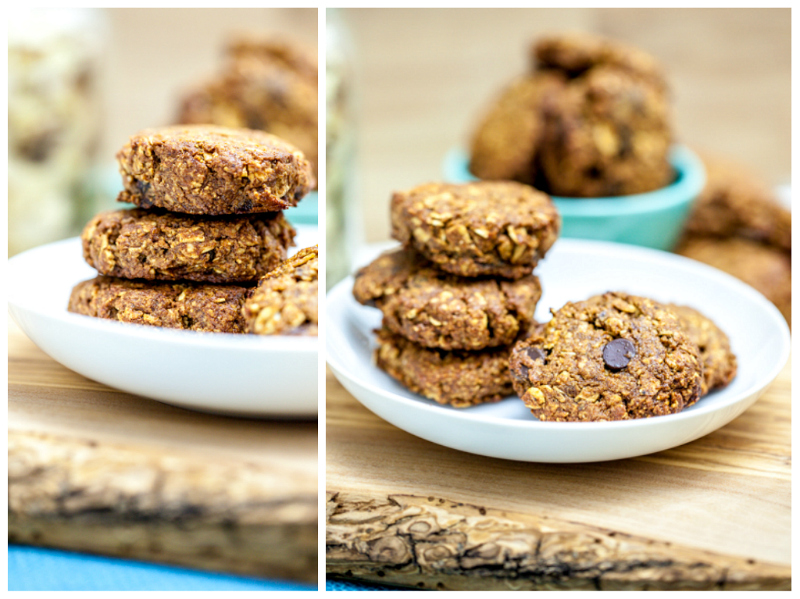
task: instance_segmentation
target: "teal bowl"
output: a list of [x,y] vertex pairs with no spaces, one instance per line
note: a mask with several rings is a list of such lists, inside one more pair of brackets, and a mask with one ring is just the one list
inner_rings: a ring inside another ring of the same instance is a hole
[[[623,196],[596,198],[579,198],[557,197],[552,198],[562,217],[562,237],[610,241],[666,250],[672,249],[677,241],[692,204],[703,188],[706,180],[703,163],[697,155],[685,146],[677,145],[670,149],[669,159],[676,173],[674,181],[666,187],[650,192]],[[462,183],[479,180],[469,172],[467,153],[460,149],[453,149],[445,156],[444,173],[447,182]]]

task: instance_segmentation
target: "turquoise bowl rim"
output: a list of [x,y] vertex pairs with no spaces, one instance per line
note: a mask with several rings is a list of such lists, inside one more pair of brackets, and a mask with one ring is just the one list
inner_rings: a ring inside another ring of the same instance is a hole
[[[650,192],[621,196],[595,198],[551,196],[562,217],[610,217],[636,215],[663,211],[691,202],[699,195],[705,185],[706,175],[703,163],[697,154],[684,145],[676,144],[671,147],[668,158],[676,173],[675,180],[670,185]],[[445,157],[444,169],[446,178],[452,182],[466,182],[480,180],[469,172],[467,152],[460,148],[456,148],[449,151]]]

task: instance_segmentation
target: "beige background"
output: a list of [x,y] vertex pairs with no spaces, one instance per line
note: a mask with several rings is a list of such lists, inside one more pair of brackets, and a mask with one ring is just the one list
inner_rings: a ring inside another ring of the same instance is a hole
[[540,33],[575,28],[607,35],[638,46],[656,56],[665,66],[673,88],[676,131],[679,141],[726,153],[752,166],[775,184],[790,182],[790,9],[347,9],[342,12],[352,35],[354,67],[359,98],[359,159],[358,188],[364,222],[367,242],[389,238],[388,200],[392,191],[441,178],[441,159],[450,146],[466,143],[474,124],[489,101],[509,80],[527,68],[527,47]]
[[176,113],[178,99],[182,90],[220,68],[223,45],[230,34],[239,31],[260,31],[292,36],[312,45],[317,43],[318,20],[317,9],[106,9],[108,40],[103,83],[105,122],[99,157],[110,161],[129,136],[143,128],[171,123]]

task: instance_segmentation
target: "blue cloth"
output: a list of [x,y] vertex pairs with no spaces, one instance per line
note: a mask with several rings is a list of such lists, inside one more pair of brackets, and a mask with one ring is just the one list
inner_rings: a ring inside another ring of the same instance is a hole
[[170,566],[49,549],[17,545],[8,545],[8,591],[157,591],[262,591],[266,590],[285,591],[317,591],[317,586],[310,584],[213,573],[174,566]]
[[326,591],[402,591],[417,590],[415,589],[403,588],[360,582],[336,579],[326,579]]

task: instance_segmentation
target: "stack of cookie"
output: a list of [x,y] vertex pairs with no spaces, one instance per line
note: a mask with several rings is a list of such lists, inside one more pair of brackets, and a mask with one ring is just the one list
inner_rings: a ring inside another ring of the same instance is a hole
[[560,218],[548,195],[516,182],[480,182],[460,185],[432,183],[394,194],[391,205],[392,234],[404,247],[382,255],[357,273],[353,293],[358,302],[378,307],[383,313],[383,327],[378,332],[377,365],[413,391],[443,404],[464,407],[500,399],[513,391],[508,366],[510,350],[515,341],[525,337],[534,325],[535,307],[541,296],[541,285],[532,270],[556,240],[560,229]]
[[708,264],[735,276],[759,291],[775,305],[791,325],[791,211],[779,201],[769,184],[745,165],[725,157],[704,151],[699,151],[707,172],[706,185],[692,207],[692,211],[684,226],[683,234],[675,252]]
[[674,176],[668,157],[672,134],[668,88],[660,66],[654,58],[639,49],[582,32],[544,37],[532,46],[532,69],[512,82],[489,107],[473,134],[469,168],[476,177],[488,180],[514,180],[529,184],[555,196],[578,197],[605,197],[647,192],[668,185]]
[[100,213],[87,224],[82,235],[84,258],[100,275],[77,285],[71,293],[68,310],[81,314],[126,322],[197,331],[247,333],[244,303],[257,280],[282,264],[296,233],[281,211],[296,204],[315,184],[309,163],[298,149],[274,136],[258,131],[208,126],[180,126],[146,130],[132,137],[117,155],[124,187],[117,200],[134,204],[136,208]]

